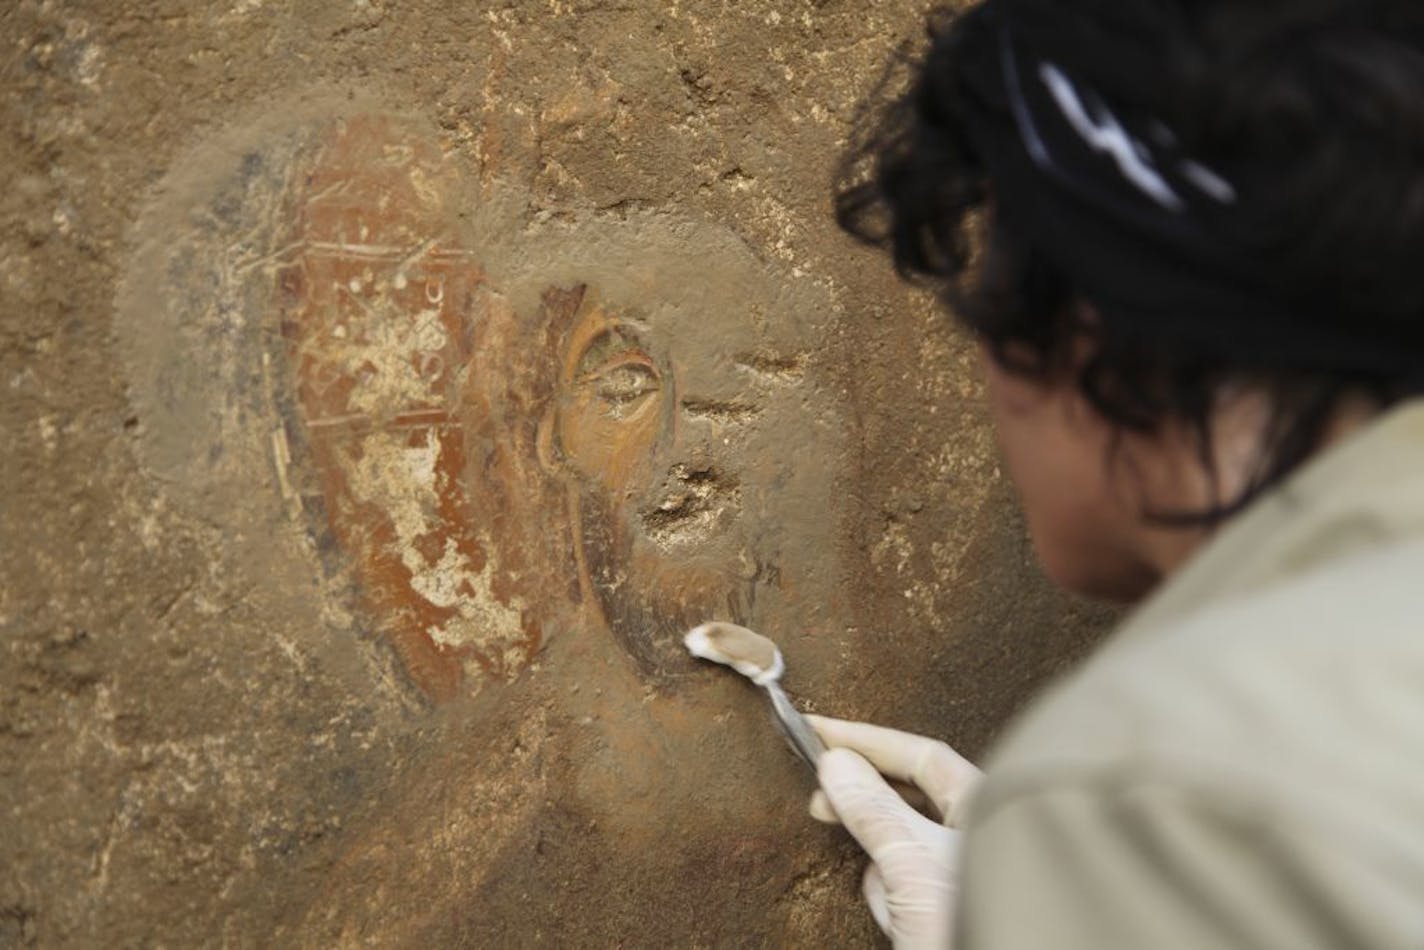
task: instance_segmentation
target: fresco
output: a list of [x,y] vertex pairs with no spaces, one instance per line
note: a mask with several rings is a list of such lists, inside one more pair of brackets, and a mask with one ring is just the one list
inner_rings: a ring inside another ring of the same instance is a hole
[[924,36],[921,4],[459,1],[213,0],[133,15],[98,0],[8,4],[0,209],[0,425],[6,432],[0,557],[0,946],[877,946],[878,932],[857,896],[862,857],[843,835],[805,817],[811,776],[784,746],[749,682],[682,656],[675,638],[691,620],[739,619],[776,637],[787,659],[786,689],[809,709],[940,735],[975,757],[1028,695],[1090,644],[1104,617],[1051,591],[1037,574],[987,427],[973,349],[933,300],[835,228],[828,188],[858,110],[904,38]]
[[[703,225],[673,224],[702,238],[695,262],[680,258],[689,236],[661,248],[629,221],[625,237],[573,232],[538,246],[524,241],[522,268],[490,274],[484,261],[511,258],[510,247],[485,250],[451,223],[460,190],[429,134],[385,114],[362,114],[321,131],[310,153],[297,159],[274,301],[283,345],[275,355],[272,400],[281,413],[279,460],[287,488],[298,497],[310,534],[351,568],[366,619],[389,642],[414,685],[432,701],[450,700],[466,686],[518,674],[560,626],[595,624],[616,638],[644,676],[656,681],[689,668],[678,635],[710,615],[753,623],[759,591],[806,580],[782,577],[781,525],[769,517],[782,494],[798,505],[824,505],[831,446],[835,426],[789,398],[804,389],[805,327],[814,315],[788,307],[788,294],[734,240]],[[819,456],[792,456],[788,450],[806,445],[814,427],[822,444]],[[545,274],[528,272],[530,258],[548,262]]]
[[[307,589],[305,609],[320,619],[308,646],[346,671],[353,688],[393,691],[408,709],[458,707],[452,741],[468,746],[519,735],[522,754],[468,758],[437,747],[348,845],[326,902],[299,928],[334,939],[370,912],[365,893],[409,884],[461,908],[479,888],[542,873],[525,848],[574,810],[599,831],[552,834],[550,848],[584,856],[608,848],[590,873],[645,882],[674,872],[727,883],[758,876],[766,908],[782,901],[791,880],[839,858],[806,835],[797,797],[747,808],[796,768],[741,686],[686,657],[680,635],[711,617],[781,630],[790,656],[808,659],[834,651],[828,624],[839,598],[835,506],[846,451],[840,396],[816,379],[815,348],[834,325],[836,306],[825,286],[767,265],[726,228],[676,215],[579,217],[540,229],[520,220],[518,196],[482,194],[444,155],[427,125],[371,103],[324,117],[234,129],[225,172],[171,187],[200,224],[186,248],[159,242],[140,253],[126,328],[136,401],[154,422],[147,458],[194,507],[230,498],[216,514],[279,588]],[[433,853],[373,877],[368,864],[424,835],[442,835],[464,869],[457,877]],[[367,925],[426,940],[436,925],[419,915]],[[672,823],[688,828],[680,850],[646,853]],[[729,890],[719,912],[744,913],[749,897]],[[556,774],[568,800],[551,809],[544,795]],[[734,705],[754,711],[729,723]]]

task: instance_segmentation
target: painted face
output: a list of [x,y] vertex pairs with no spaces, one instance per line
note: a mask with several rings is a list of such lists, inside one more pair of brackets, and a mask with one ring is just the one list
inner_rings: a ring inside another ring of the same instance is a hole
[[761,598],[781,584],[788,516],[778,513],[787,493],[803,502],[827,504],[827,457],[798,478],[795,462],[817,458],[786,450],[807,442],[816,426],[806,423],[804,403],[783,397],[802,382],[800,356],[773,347],[752,321],[725,320],[710,331],[690,314],[620,312],[588,292],[564,348],[554,434],[575,489],[581,567],[612,632],[646,673],[664,674],[691,667],[679,640],[686,628],[713,617],[752,623]]

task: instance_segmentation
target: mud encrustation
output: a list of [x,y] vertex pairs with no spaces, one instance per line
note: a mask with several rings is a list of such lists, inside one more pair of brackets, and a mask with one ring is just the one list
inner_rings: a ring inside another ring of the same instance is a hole
[[747,684],[689,664],[668,633],[710,615],[762,624],[788,655],[788,687],[808,708],[941,734],[975,754],[1035,684],[1080,651],[1102,619],[1052,595],[1034,573],[981,416],[972,350],[921,297],[833,229],[826,187],[848,121],[897,38],[920,33],[918,5],[582,3],[428,3],[417,13],[385,3],[230,0],[159,10],[144,4],[21,0],[6,13],[0,228],[0,418],[9,437],[0,469],[0,810],[0,941],[49,946],[223,943],[874,945],[874,929],[857,900],[858,855],[843,837],[804,818],[808,778],[776,737]]

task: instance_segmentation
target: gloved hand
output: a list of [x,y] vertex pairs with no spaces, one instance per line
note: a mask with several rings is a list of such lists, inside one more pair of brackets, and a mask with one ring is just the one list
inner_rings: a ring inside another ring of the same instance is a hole
[[[873,916],[896,948],[943,948],[949,945],[954,900],[957,890],[955,863],[959,833],[953,829],[957,812],[982,772],[941,741],[867,724],[807,715],[807,719],[829,748],[818,764],[821,789],[812,796],[810,811],[818,820],[842,823],[872,859],[864,877],[863,890]],[[887,782],[882,774],[917,786],[927,797],[943,823],[916,812]]]

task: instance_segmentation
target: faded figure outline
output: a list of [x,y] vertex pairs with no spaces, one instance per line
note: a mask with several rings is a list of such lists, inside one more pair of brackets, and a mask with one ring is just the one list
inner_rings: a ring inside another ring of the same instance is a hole
[[[795,796],[764,801],[771,784],[797,773],[768,723],[756,714],[725,720],[739,685],[695,665],[680,644],[684,629],[711,616],[791,630],[790,647],[805,658],[836,609],[834,496],[843,424],[836,401],[813,384],[813,352],[833,313],[827,294],[776,274],[726,230],[669,216],[582,222],[500,242],[487,230],[443,219],[441,196],[461,193],[403,124],[361,116],[328,131],[296,189],[292,267],[279,278],[283,355],[296,396],[283,410],[305,520],[340,576],[354,575],[357,596],[425,695],[441,703],[515,677],[509,689],[484,690],[476,721],[490,730],[431,760],[352,842],[300,930],[323,939],[375,934],[414,941],[509,937],[536,924],[489,909],[516,906],[525,889],[545,894],[541,928],[577,912],[579,890],[566,885],[573,866],[627,897],[604,901],[610,918],[634,913],[667,875],[759,883],[699,909],[663,915],[671,931],[689,933],[696,913],[738,916],[755,906],[773,927],[792,881],[826,862],[824,847],[787,834],[801,808]],[[430,906],[396,918],[380,912],[389,893],[424,892]],[[431,839],[444,841],[440,859],[390,863],[389,856]],[[660,847],[661,816],[694,824],[678,850]]]
[[[845,644],[836,504],[846,457],[843,395],[820,376],[819,351],[836,318],[832,292],[761,258],[728,228],[670,213],[540,215],[516,186],[476,187],[429,126],[403,111],[341,97],[239,124],[174,171],[142,231],[188,237],[137,249],[119,324],[136,409],[145,420],[142,460],[173,499],[221,533],[225,555],[256,580],[251,607],[293,617],[291,651],[342,677],[377,729],[400,735],[401,758],[354,769],[349,819],[329,847],[329,871],[284,926],[319,941],[504,939],[533,927],[519,894],[546,893],[539,928],[586,917],[590,905],[569,874],[608,883],[598,914],[640,921],[668,875],[707,881],[717,900],[657,913],[671,940],[717,916],[734,934],[749,914],[772,931],[834,891],[823,831],[800,822],[800,796],[772,792],[805,778],[757,707],[730,716],[746,685],[695,664],[680,647],[683,629],[712,616],[773,631],[803,677],[826,675]],[[689,832],[670,852],[660,829],[676,818]],[[422,906],[391,914],[410,892],[426,895]]]
[[[809,442],[814,420],[765,440],[768,408],[804,383],[810,340],[802,316],[773,313],[769,276],[750,288],[751,260],[733,267],[731,296],[667,279],[674,248],[656,252],[645,239],[623,242],[625,263],[611,267],[618,240],[595,242],[592,267],[581,271],[557,245],[579,245],[577,235],[559,236],[551,251],[526,253],[524,274],[490,274],[483,262],[498,255],[463,247],[447,206],[461,193],[431,140],[388,116],[367,115],[334,125],[317,145],[292,197],[291,263],[280,275],[281,334],[294,397],[281,399],[293,472],[309,467],[299,493],[310,529],[331,562],[349,561],[367,611],[422,692],[436,701],[450,700],[471,675],[506,679],[533,661],[553,629],[594,624],[609,631],[647,679],[664,683],[692,669],[680,646],[679,632],[710,617],[756,623],[758,598],[768,591],[785,594],[784,539],[767,515],[782,494],[804,502],[812,485],[827,503],[830,474],[795,469],[817,455],[755,456]],[[537,303],[504,290],[506,279],[538,290]],[[643,287],[629,285],[628,263],[642,270]],[[816,557],[806,557],[809,574],[828,574]],[[533,259],[550,265],[543,276],[527,271]],[[834,428],[820,419],[819,440],[824,444]]]

